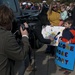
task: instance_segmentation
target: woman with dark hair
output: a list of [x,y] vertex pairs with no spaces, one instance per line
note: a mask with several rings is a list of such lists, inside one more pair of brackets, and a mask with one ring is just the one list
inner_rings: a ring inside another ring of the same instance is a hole
[[41,33],[42,29],[43,26],[50,25],[50,23],[47,17],[47,15],[48,7],[47,7],[43,4],[42,10],[38,17],[39,21],[38,22],[35,26],[35,34],[39,41],[46,44],[50,44],[52,39],[53,38],[47,39],[45,39]]
[[[7,7],[8,6],[2,5],[0,7],[0,75],[12,75],[10,74],[14,75],[14,71],[13,69],[11,74],[11,64],[14,63],[10,60],[18,61],[16,60],[22,61],[24,58],[25,60],[25,58],[27,55],[27,53],[29,49],[29,47],[28,34],[27,30],[25,30],[23,31],[21,26],[20,29],[22,36],[22,40],[23,46],[21,47],[17,42],[14,35],[12,34],[10,30],[11,30],[12,26],[12,22],[14,18],[14,16],[12,10]],[[26,22],[25,25],[26,27]]]

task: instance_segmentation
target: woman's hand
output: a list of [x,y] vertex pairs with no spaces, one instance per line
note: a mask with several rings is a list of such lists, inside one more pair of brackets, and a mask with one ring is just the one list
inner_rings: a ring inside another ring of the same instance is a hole
[[54,41],[54,38],[53,37],[49,37],[51,41]]
[[70,39],[67,43],[66,41],[66,45],[70,44],[71,42],[71,41]]
[[[26,29],[24,31],[20,25],[20,27],[21,35],[24,36],[22,35],[27,35],[28,37],[28,33]],[[24,25],[27,29],[28,27],[28,25],[25,21]]]

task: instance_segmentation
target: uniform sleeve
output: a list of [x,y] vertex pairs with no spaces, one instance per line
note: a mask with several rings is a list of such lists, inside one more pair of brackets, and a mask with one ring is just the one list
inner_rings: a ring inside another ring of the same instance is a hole
[[41,34],[42,26],[40,25],[36,25],[35,30],[36,37],[37,37],[39,41],[45,44],[50,44],[51,42],[51,40],[49,39],[45,39],[42,34],[42,32]]
[[75,30],[73,29],[71,30],[70,31],[72,35],[73,35],[71,41],[70,39],[71,43],[75,43]]
[[71,41],[71,43],[74,43],[75,45],[75,37],[69,41]]
[[[6,37],[5,48],[6,49],[4,49],[6,54],[8,58],[15,60],[23,60],[27,54],[27,53],[29,49],[29,42],[27,38],[25,37],[22,38],[23,46],[22,48],[17,42],[14,36],[10,33],[8,37]],[[7,33],[7,35],[8,35],[8,34]]]

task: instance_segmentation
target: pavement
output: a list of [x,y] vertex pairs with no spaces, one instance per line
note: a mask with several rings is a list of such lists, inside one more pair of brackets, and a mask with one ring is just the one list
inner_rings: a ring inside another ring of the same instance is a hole
[[[33,54],[33,57],[34,57],[33,59],[33,61],[32,61],[32,65],[34,67],[35,66],[36,67],[36,70],[35,71],[30,71],[29,73],[28,71],[25,71],[24,75],[64,75],[64,71],[59,71],[60,67],[56,65],[54,60],[55,60],[55,57],[50,56],[49,54],[45,54],[45,51],[47,47],[47,45],[43,45],[41,48],[35,51],[34,51],[35,54]],[[69,75],[75,75],[75,70],[70,73]],[[34,63],[35,60],[35,63]],[[36,58],[34,59],[34,58]],[[35,57],[34,56],[35,56]]]

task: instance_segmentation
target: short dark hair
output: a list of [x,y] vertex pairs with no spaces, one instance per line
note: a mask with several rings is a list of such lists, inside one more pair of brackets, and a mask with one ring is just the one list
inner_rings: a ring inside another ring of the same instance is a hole
[[11,27],[12,22],[14,18],[14,14],[13,14],[12,10],[5,5],[3,4],[4,5],[0,5],[0,26],[4,27],[6,29],[10,29]]
[[66,22],[69,24],[73,24],[73,20],[70,18],[68,18],[63,21]]

